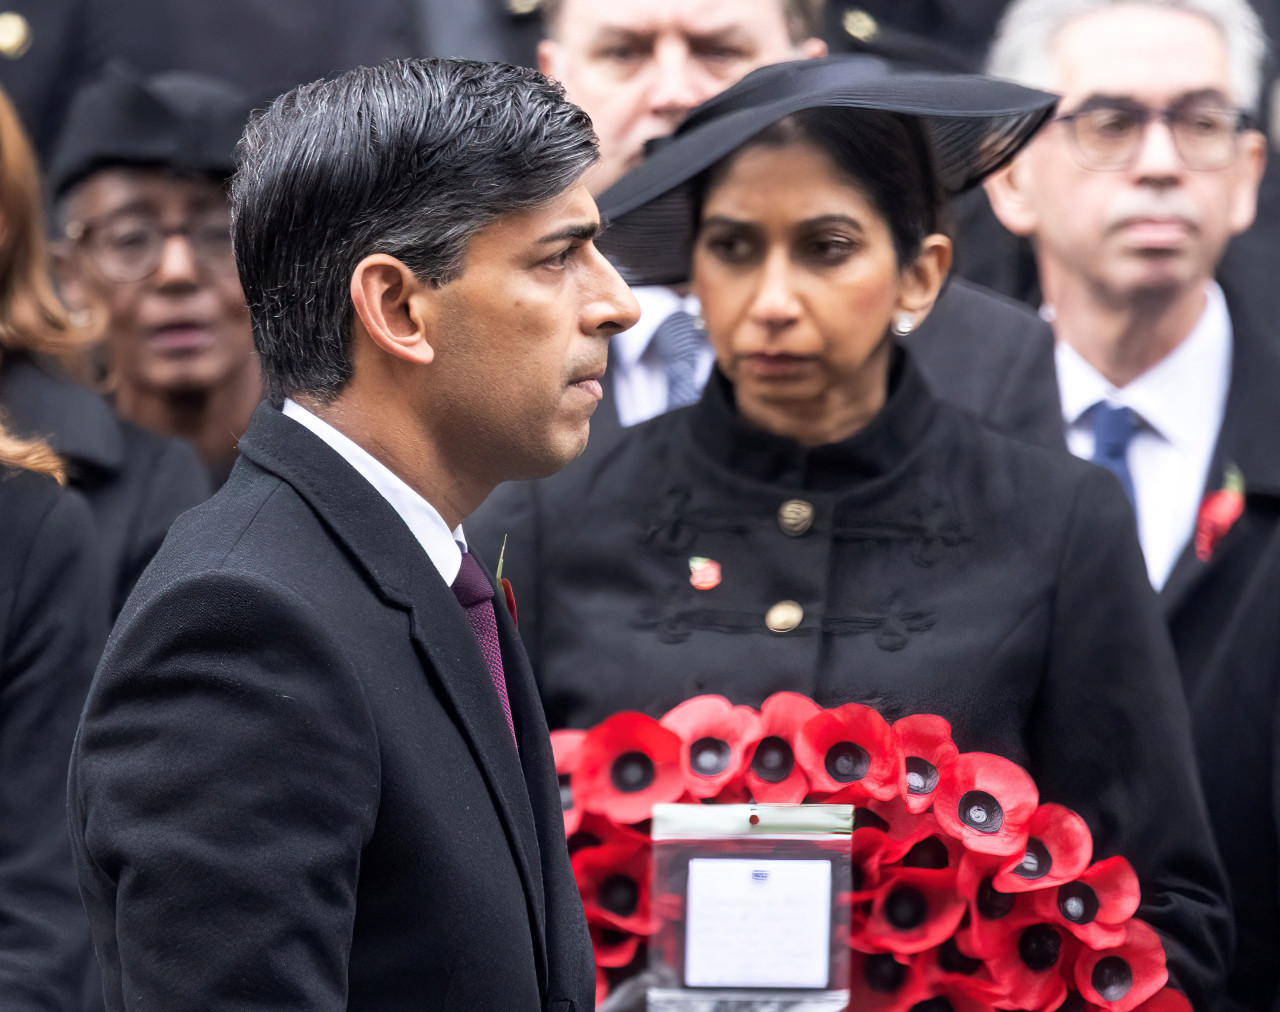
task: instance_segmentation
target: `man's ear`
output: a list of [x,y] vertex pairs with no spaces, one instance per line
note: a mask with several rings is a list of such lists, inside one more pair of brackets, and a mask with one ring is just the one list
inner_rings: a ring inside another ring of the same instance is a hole
[[1267,143],[1265,135],[1255,130],[1246,130],[1240,136],[1241,151],[1236,184],[1229,213],[1229,220],[1232,235],[1238,235],[1250,227],[1256,217],[1258,190],[1266,164],[1267,156]]
[[420,281],[403,262],[386,254],[373,254],[360,261],[353,272],[350,289],[355,314],[374,345],[388,355],[414,364],[425,365],[434,360],[435,321],[436,303],[433,290],[427,283]]
[[931,234],[924,239],[916,259],[901,271],[901,288],[897,309],[912,316],[917,325],[926,317],[933,306],[950,269],[953,253],[952,241],[943,234]]
[[994,214],[1003,226],[1014,234],[1023,237],[1032,237],[1038,226],[1038,218],[1031,203],[1029,189],[1031,168],[1024,157],[1018,156],[1011,163],[989,177],[983,184]]

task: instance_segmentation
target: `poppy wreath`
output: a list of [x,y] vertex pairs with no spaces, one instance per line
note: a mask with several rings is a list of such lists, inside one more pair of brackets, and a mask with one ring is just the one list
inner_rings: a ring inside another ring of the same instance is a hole
[[556,731],[552,735],[569,851],[596,953],[598,1002],[609,989],[644,966],[647,941],[663,919],[681,916],[679,897],[651,897],[649,820],[656,803],[827,803],[856,805],[852,852],[850,1008],[903,1012],[921,1008],[955,1012],[1098,1010],[1106,1012],[1189,1012],[1191,1005],[1168,982],[1164,948],[1154,929],[1134,917],[1141,897],[1137,876],[1123,856],[1094,862],[1092,836],[1083,819],[1062,805],[1041,802],[1034,781],[1019,765],[994,754],[958,751],[948,722],[936,715],[910,715],[890,724],[873,708],[854,703],[827,710],[802,695],[785,692],[770,696],[758,711],[713,694],[688,699],[657,720],[635,712],[617,713],[588,731]]

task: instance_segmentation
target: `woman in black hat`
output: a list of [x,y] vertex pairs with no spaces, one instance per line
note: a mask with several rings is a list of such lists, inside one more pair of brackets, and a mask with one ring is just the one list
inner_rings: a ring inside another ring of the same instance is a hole
[[[949,719],[960,749],[996,752],[1028,767],[1046,800],[1065,804],[1086,817],[1100,858],[1120,853],[1132,860],[1145,888],[1141,916],[1164,932],[1175,979],[1195,999],[1214,992],[1229,936],[1221,875],[1206,821],[1174,659],[1142,562],[1130,508],[1114,477],[1087,464],[1003,437],[935,399],[896,340],[926,317],[948,272],[951,248],[941,225],[941,194],[966,188],[1006,161],[1053,111],[1052,97],[979,78],[895,74],[873,59],[846,58],[765,68],[696,110],[672,139],[600,200],[614,226],[601,243],[632,283],[692,284],[718,365],[700,403],[634,428],[610,451],[554,480],[509,490],[506,568],[552,726],[585,727],[626,708],[659,715],[690,696],[714,692],[755,707],[777,690],[800,691],[825,706],[869,702],[890,719],[926,711]],[[468,524],[473,545],[488,532]]]

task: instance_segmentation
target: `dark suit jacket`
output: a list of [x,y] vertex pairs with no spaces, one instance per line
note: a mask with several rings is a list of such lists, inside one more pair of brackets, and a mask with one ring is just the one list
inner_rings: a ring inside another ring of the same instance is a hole
[[222,491],[179,520],[122,612],[94,681],[71,764],[70,795],[73,847],[105,981],[108,1009],[481,1010],[588,1010],[593,1005],[594,977],[585,923],[565,850],[558,787],[547,731],[531,674],[506,608],[496,608],[510,699],[520,745],[517,755],[486,666],[460,606],[404,523],[372,487],[321,440],[271,407],[262,406],[241,443],[242,457]]
[[107,607],[95,545],[93,519],[80,495],[59,488],[51,478],[0,466],[0,732],[0,1007],[9,1012],[63,1012],[74,1007],[89,950],[88,928],[76,886],[65,820],[65,773],[77,721],[106,632]]
[[67,461],[69,483],[87,498],[98,528],[98,549],[107,580],[112,616],[118,613],[133,585],[162,542],[171,523],[180,513],[206,499],[210,485],[195,451],[184,441],[155,434],[118,418],[101,396],[69,379],[52,361],[8,352],[0,363],[0,403],[14,431],[24,436],[44,438]]

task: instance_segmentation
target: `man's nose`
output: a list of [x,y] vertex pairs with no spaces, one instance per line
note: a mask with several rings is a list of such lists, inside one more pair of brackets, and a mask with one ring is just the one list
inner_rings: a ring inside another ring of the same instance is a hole
[[164,237],[154,278],[158,287],[185,286],[196,284],[199,267],[194,249],[188,237],[181,234],[172,234]]
[[681,120],[687,112],[714,94],[717,89],[709,74],[685,41],[664,38],[656,45],[652,87],[649,94],[649,106],[653,113],[670,119],[673,125]]
[[1139,147],[1133,170],[1140,179],[1152,181],[1168,181],[1176,179],[1186,168],[1179,153],[1169,123],[1158,117],[1154,117],[1147,123],[1139,142]]
[[583,329],[587,333],[609,336],[631,328],[639,321],[641,312],[639,304],[630,288],[609,261],[592,244],[591,251],[594,287],[584,314]]

